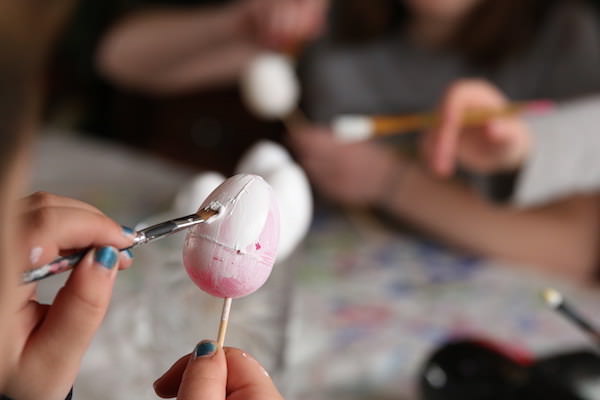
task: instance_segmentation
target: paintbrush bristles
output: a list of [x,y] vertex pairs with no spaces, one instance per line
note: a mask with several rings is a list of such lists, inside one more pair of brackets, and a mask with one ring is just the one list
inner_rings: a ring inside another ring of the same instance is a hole
[[213,217],[217,216],[220,212],[221,210],[218,208],[212,208],[209,207],[201,209],[197,212],[197,214],[202,220],[207,221]]

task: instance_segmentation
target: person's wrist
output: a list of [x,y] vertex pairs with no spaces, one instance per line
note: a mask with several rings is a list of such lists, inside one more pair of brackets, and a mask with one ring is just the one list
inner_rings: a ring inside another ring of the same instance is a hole
[[227,20],[229,28],[235,35],[246,36],[254,33],[254,24],[252,20],[252,11],[253,7],[251,0],[241,0],[239,1],[232,2],[223,7],[223,14]]
[[521,126],[521,133],[519,136],[519,142],[514,147],[514,149],[498,172],[503,173],[515,173],[520,170],[530,156],[533,145],[533,137],[527,125],[523,123]]
[[388,160],[385,160],[387,164],[378,190],[373,203],[374,206],[384,211],[388,211],[395,202],[399,192],[403,191],[406,175],[411,167],[411,162],[400,155],[390,155]]

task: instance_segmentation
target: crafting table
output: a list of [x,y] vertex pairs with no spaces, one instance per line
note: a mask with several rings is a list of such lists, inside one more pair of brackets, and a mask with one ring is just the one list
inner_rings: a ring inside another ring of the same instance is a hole
[[[471,335],[482,336],[541,355],[588,344],[582,334],[543,305],[537,293],[548,285],[558,288],[591,319],[600,322],[600,291],[578,287],[552,277],[495,261],[479,259],[385,226],[363,213],[318,207],[308,237],[290,258],[276,266],[269,282],[256,294],[234,301],[227,343],[247,350],[265,365],[289,400],[362,399],[415,399],[420,366],[434,348],[450,338]],[[77,398],[127,400],[154,398],[152,384],[178,357],[191,351],[197,341],[216,336],[221,301],[203,293],[188,279],[181,263],[181,234],[136,250],[134,267],[120,273],[110,311],[85,358],[75,389]],[[95,205],[121,223],[134,227],[139,221],[167,218],[173,197],[195,173],[117,145],[65,134],[48,133],[37,143],[32,188],[75,197]],[[62,275],[40,283],[40,297],[49,301],[64,279]]]

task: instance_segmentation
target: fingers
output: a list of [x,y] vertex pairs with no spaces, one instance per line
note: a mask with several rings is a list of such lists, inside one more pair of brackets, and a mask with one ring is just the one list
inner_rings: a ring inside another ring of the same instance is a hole
[[433,172],[441,176],[449,176],[454,172],[463,121],[463,117],[470,109],[485,108],[498,108],[506,104],[506,100],[498,90],[487,82],[480,80],[462,80],[452,85],[445,94],[439,107],[439,124],[430,131],[426,133],[423,142],[423,150],[426,160]]
[[256,9],[261,13],[257,16],[259,21],[257,25],[259,30],[259,36],[264,43],[268,46],[279,50],[292,49],[306,41],[315,38],[322,30],[325,22],[326,6],[326,2],[322,0],[278,0],[265,3]]
[[183,373],[177,396],[178,400],[222,400],[226,398],[227,371],[227,367],[224,350],[217,347],[216,342],[210,341],[203,341],[198,344],[194,350]]
[[89,247],[108,246],[123,248],[130,246],[133,242],[131,231],[127,231],[109,218],[96,212],[77,207],[59,207],[45,207],[35,209],[24,214],[25,224],[25,242],[30,250],[30,261],[32,268],[49,262],[66,250],[84,249]]
[[238,349],[234,348],[226,348],[225,351],[227,359],[228,376],[227,387],[228,400],[282,400],[282,398],[265,369],[254,359],[249,355]]
[[21,208],[23,212],[30,212],[39,209],[49,207],[61,207],[78,208],[103,215],[101,211],[95,207],[89,204],[79,200],[71,198],[60,196],[45,192],[39,191],[27,196],[21,200]]
[[109,304],[115,279],[119,264],[126,255],[118,253],[117,249],[110,247],[102,247],[89,252],[71,274],[65,285],[59,292],[38,328],[31,334],[22,354],[21,364],[30,376],[40,377],[44,382],[37,382],[36,388],[54,387],[67,390],[73,382],[78,371],[81,358],[88,347],[105,314]]
[[517,169],[524,163],[528,156],[531,148],[531,135],[524,121],[519,118],[505,118],[496,120],[490,122],[484,126],[489,141],[495,145],[498,158],[496,169]]
[[290,132],[288,138],[291,146],[300,158],[310,157],[311,158],[320,158],[329,154],[330,154],[333,148],[339,148],[341,145],[335,138],[329,129],[318,126],[306,128]]
[[460,118],[463,111],[462,97],[460,92],[451,89],[442,102],[440,109],[440,123],[437,129],[430,133],[431,137],[427,139],[429,143],[428,155],[431,168],[437,174],[441,176],[447,176],[453,173],[454,167],[454,159],[459,135],[460,125]]
[[182,357],[166,372],[152,384],[157,395],[162,398],[172,398],[177,395],[182,378],[189,361],[191,354],[189,354]]
[[233,348],[217,349],[216,343],[209,341],[204,341],[199,343],[192,354],[182,357],[160,378],[154,384],[155,391],[161,398],[172,398],[176,396],[180,400],[221,400],[225,398],[232,400],[283,400],[264,368],[250,356],[238,349]]

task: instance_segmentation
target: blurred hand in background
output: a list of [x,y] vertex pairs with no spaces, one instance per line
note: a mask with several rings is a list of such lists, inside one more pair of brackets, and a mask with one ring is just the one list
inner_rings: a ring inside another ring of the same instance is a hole
[[481,80],[460,80],[449,87],[442,99],[439,108],[440,121],[437,127],[425,133],[422,138],[422,149],[426,163],[433,172],[440,176],[449,176],[454,173],[456,165],[459,164],[469,170],[481,173],[491,173],[517,169],[527,158],[531,145],[531,137],[525,122],[518,116],[504,117],[491,120],[478,126],[465,128],[462,125],[462,120],[466,113],[473,110],[491,109],[496,110],[506,106],[509,102],[500,91],[488,82]]
[[387,191],[387,186],[394,178],[399,167],[394,153],[388,149],[375,144],[366,142],[346,144],[338,141],[330,130],[324,127],[316,126],[308,126],[292,131],[289,136],[290,143],[300,162],[307,172],[312,182],[322,194],[332,200],[346,205],[359,206],[372,205],[379,202]]
[[326,18],[329,0],[242,0],[249,23],[260,44],[276,50],[293,50],[297,46],[314,39],[322,33],[326,23]]

